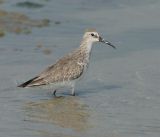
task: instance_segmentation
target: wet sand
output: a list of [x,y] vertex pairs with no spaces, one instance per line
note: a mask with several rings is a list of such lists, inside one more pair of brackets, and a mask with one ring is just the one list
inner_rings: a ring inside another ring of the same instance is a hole
[[[160,103],[159,99],[160,95],[159,87],[160,79],[160,50],[159,45],[160,41],[159,37],[160,33],[159,29],[160,27],[159,10],[160,2],[157,0],[152,1],[146,0],[130,2],[126,0],[100,1],[93,0],[92,3],[88,0],[74,1],[64,1],[37,0],[36,3],[44,6],[33,8],[25,6],[16,6],[21,0],[9,1],[4,1],[1,5],[1,9],[7,16],[0,15],[1,24],[4,18],[9,28],[4,24],[0,30],[6,34],[0,37],[0,131],[0,136],[7,137],[83,137],[138,137],[158,137],[160,133]],[[54,98],[51,94],[51,90],[35,88],[20,89],[16,87],[17,84],[25,81],[39,73],[47,66],[54,63],[60,57],[78,47],[84,31],[87,27],[92,27],[96,28],[106,40],[110,41],[117,46],[117,51],[102,44],[95,44],[93,48],[89,69],[84,79],[77,84],[76,90],[77,96],[72,98],[69,91],[61,91],[57,94],[64,97],[58,98]],[[24,33],[16,33],[8,29],[20,25],[16,18],[9,15],[14,12],[32,21],[40,21],[44,19],[50,20],[49,24],[39,27],[27,24],[22,21],[21,28],[27,28],[31,30],[27,35]]]

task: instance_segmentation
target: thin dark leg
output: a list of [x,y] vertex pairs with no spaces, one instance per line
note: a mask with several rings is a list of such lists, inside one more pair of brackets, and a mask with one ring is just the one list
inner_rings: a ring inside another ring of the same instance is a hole
[[56,96],[56,91],[58,90],[53,90],[55,91],[51,94],[56,98],[61,98],[63,96]]
[[56,91],[55,89],[52,95],[54,95],[56,98]]

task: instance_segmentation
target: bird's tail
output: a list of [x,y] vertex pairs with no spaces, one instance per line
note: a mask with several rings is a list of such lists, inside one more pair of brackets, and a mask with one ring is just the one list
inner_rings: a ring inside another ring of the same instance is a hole
[[22,87],[23,88],[28,86],[38,77],[35,77],[31,79],[17,86],[18,87]]

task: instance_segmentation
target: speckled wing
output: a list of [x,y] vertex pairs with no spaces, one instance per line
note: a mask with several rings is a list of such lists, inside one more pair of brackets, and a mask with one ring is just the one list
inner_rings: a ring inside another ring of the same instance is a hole
[[54,65],[50,66],[44,71],[41,74],[34,78],[20,85],[20,87],[29,87],[36,86],[47,85],[47,84],[60,82],[73,80],[78,78],[82,75],[84,67],[84,66],[78,63],[78,60],[69,56],[65,56],[67,57],[64,57],[55,63]]

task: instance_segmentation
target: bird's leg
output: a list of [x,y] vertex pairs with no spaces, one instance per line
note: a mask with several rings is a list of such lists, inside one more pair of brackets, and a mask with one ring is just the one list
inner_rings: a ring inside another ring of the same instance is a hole
[[56,96],[56,91],[58,90],[53,90],[55,91],[51,94],[56,98],[61,98],[63,96]]
[[75,96],[75,93],[74,86],[71,87],[72,96]]
[[55,91],[51,94],[54,95],[56,98],[56,90],[53,90]]

